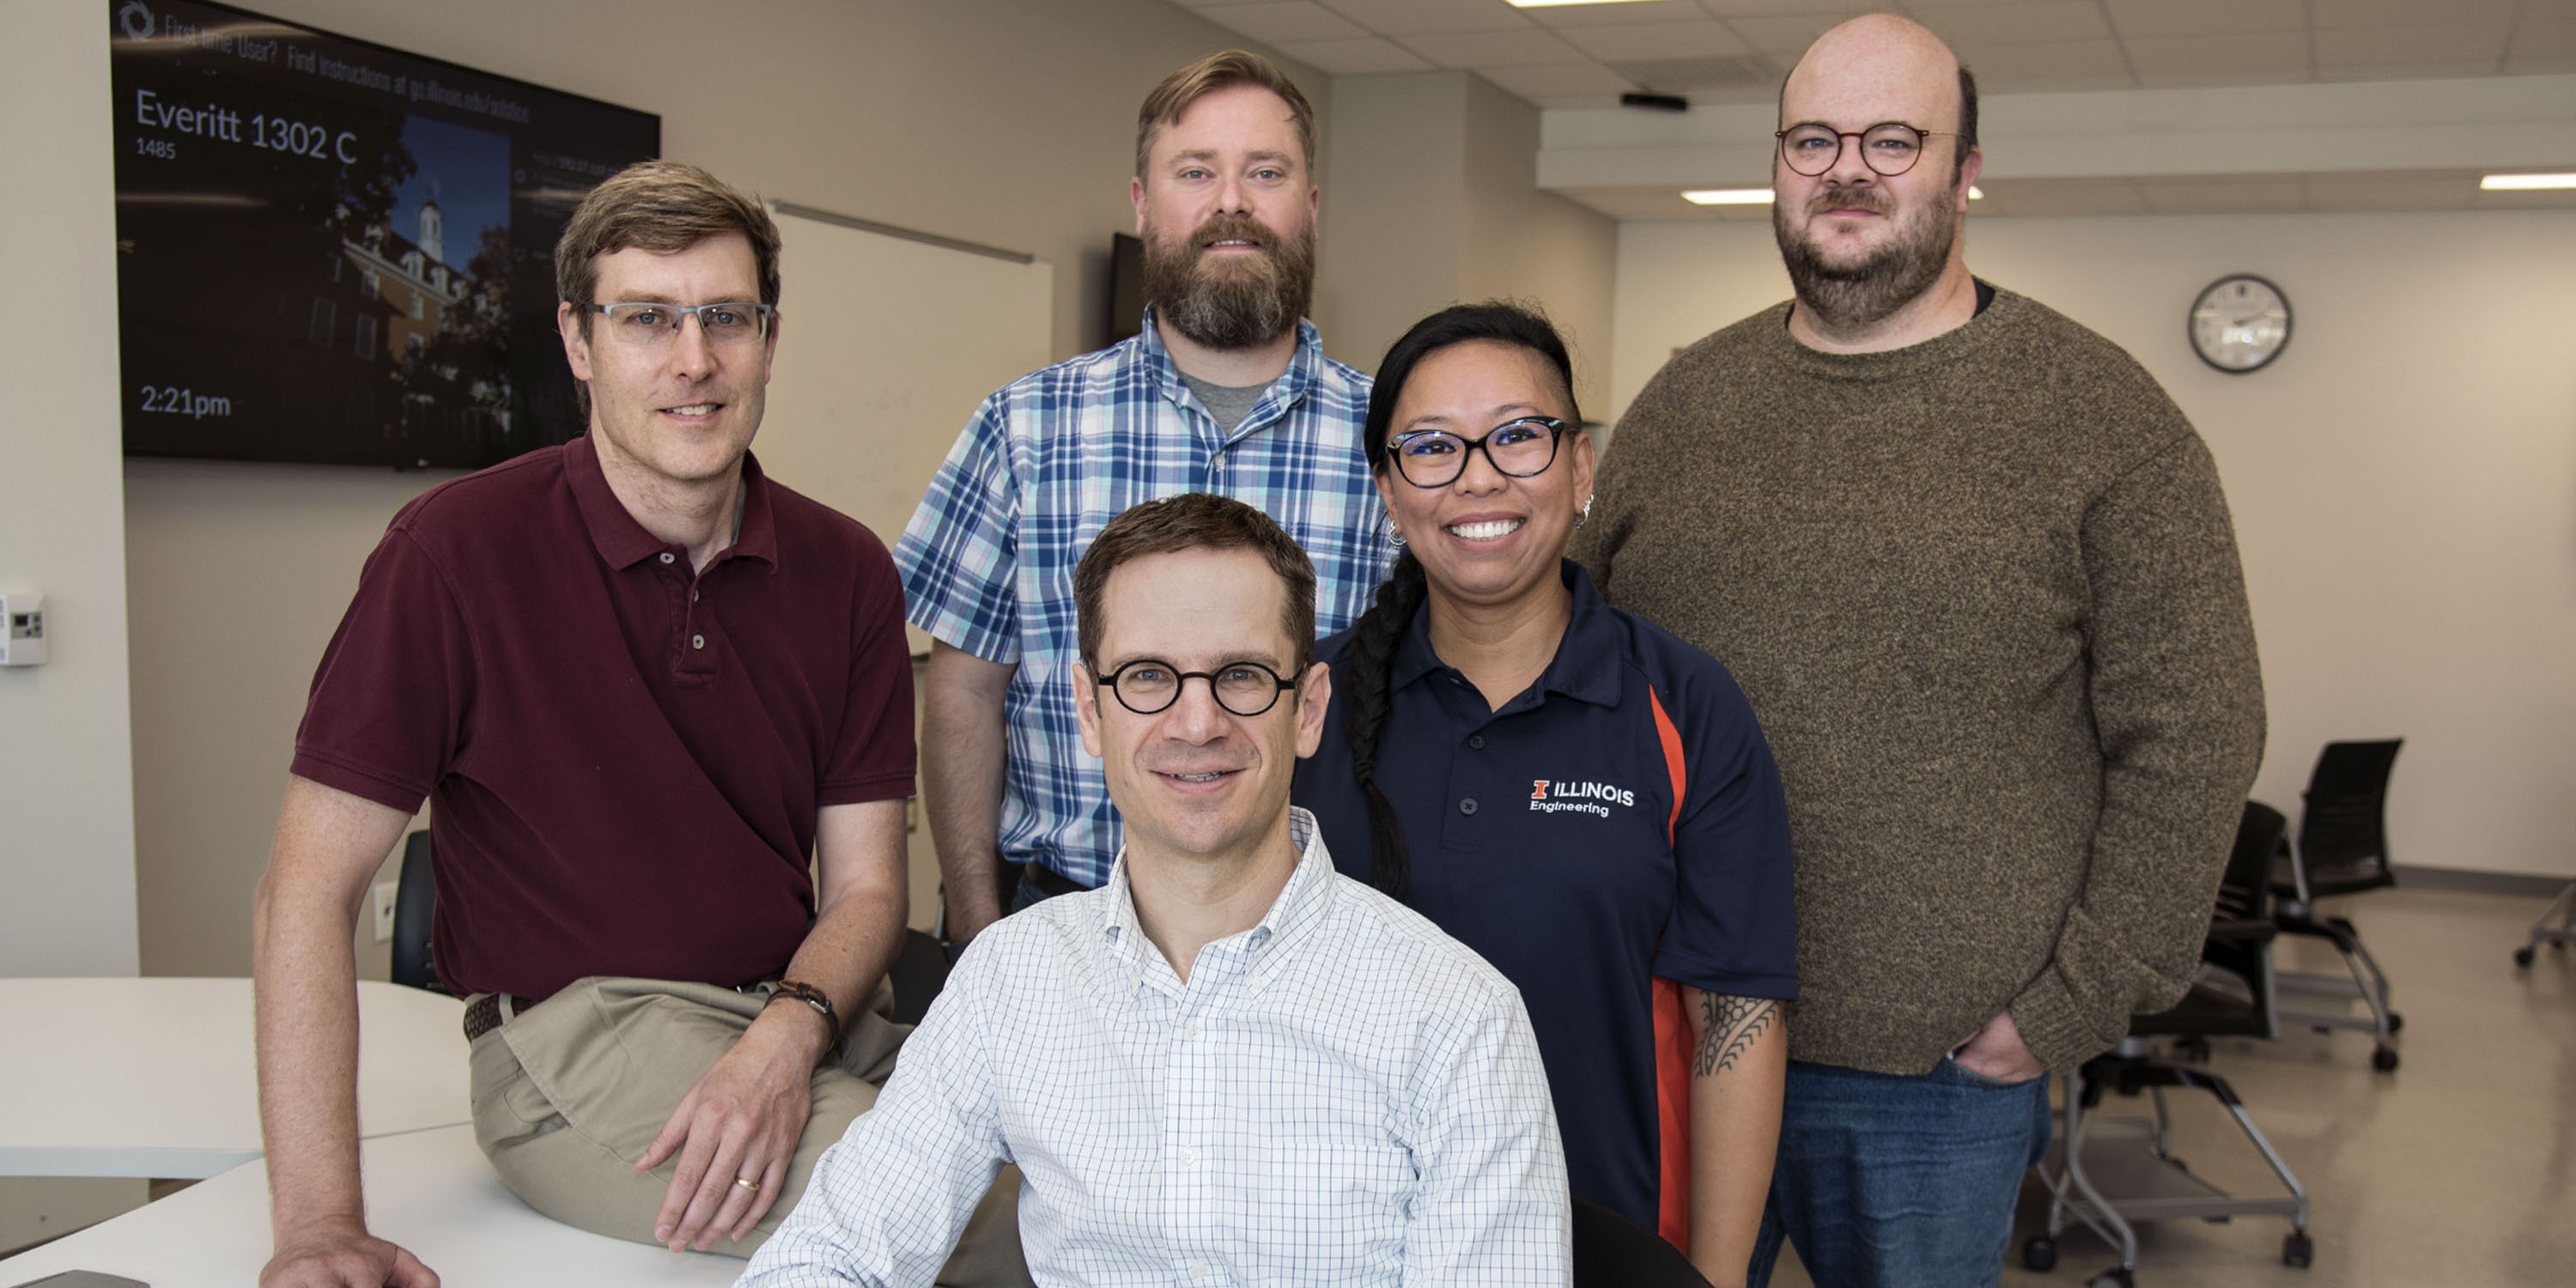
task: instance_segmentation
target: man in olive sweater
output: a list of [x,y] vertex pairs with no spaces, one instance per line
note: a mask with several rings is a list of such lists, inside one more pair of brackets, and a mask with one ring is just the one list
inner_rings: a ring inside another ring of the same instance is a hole
[[1679,352],[1627,410],[1577,551],[1609,599],[1691,639],[1727,665],[1755,707],[1785,778],[1795,851],[1801,997],[1788,1022],[1792,1060],[1779,1161],[1751,1280],[1764,1283],[1784,1233],[1823,1285],[1994,1283],[2022,1174],[2047,1148],[2047,1070],[2068,1070],[2119,1040],[2132,1012],[2162,1009],[2188,989],[2225,854],[2264,741],[2260,677],[2232,528],[2210,453],[2158,384],[2118,347],[2034,301],[1973,279],[1963,261],[1961,226],[1978,169],[1973,80],[1929,31],[1883,14],[1846,23],[1817,41],[1784,86],[1773,220],[1797,296]]

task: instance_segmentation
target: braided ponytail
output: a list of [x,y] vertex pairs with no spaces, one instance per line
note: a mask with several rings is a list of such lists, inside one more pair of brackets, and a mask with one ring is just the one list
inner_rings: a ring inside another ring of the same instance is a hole
[[[1426,569],[1409,549],[1399,556],[1389,580],[1379,588],[1374,604],[1356,623],[1336,675],[1334,702],[1346,706],[1345,739],[1370,810],[1373,882],[1378,889],[1401,902],[1409,895],[1409,854],[1400,818],[1376,780],[1377,757],[1392,702],[1392,670],[1396,648],[1428,598]],[[1535,306],[1499,300],[1451,306],[1419,321],[1391,347],[1377,369],[1362,435],[1362,446],[1373,474],[1384,481],[1393,467],[1388,454],[1396,402],[1419,361],[1454,344],[1489,340],[1519,347],[1543,357],[1558,376],[1570,420],[1581,422],[1574,404],[1571,356],[1551,323]]]
[[1421,562],[1408,550],[1400,554],[1389,581],[1379,587],[1373,606],[1357,621],[1344,654],[1341,671],[1350,683],[1335,693],[1346,709],[1345,734],[1355,774],[1367,798],[1370,817],[1373,882],[1378,889],[1401,902],[1409,893],[1409,857],[1402,825],[1395,809],[1376,781],[1376,761],[1391,703],[1392,673],[1396,649],[1427,596],[1427,581]]

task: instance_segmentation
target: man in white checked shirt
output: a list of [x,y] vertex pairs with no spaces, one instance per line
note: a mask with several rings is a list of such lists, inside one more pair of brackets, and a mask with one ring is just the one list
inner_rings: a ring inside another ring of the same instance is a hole
[[1336,873],[1310,818],[1287,804],[1292,764],[1315,749],[1331,682],[1311,659],[1315,576],[1305,554],[1268,517],[1240,502],[1196,492],[1138,506],[1109,524],[1081,560],[1075,579],[1083,669],[1076,682],[1081,734],[1126,822],[1125,844],[1103,888],[1044,901],[979,935],[905,1050],[880,1099],[819,1162],[800,1206],[750,1264],[744,1285],[927,1285],[1000,1165],[1016,1162],[1025,1177],[1018,1211],[1030,1272],[1038,1285],[1562,1285],[1568,1281],[1569,1215],[1563,1160],[1540,1059],[1517,991],[1479,958],[1397,903]]

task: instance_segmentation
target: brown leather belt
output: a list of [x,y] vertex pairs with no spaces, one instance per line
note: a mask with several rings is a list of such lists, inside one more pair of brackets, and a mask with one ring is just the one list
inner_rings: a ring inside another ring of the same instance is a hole
[[[501,1026],[504,1021],[501,1008],[501,1000],[506,994],[492,993],[481,995],[469,1002],[463,1017],[464,1034],[469,1043],[486,1033]],[[524,1013],[544,1000],[519,997],[512,997],[512,1014]]]
[[1024,865],[1025,878],[1046,897],[1058,897],[1082,892],[1086,889],[1067,877],[1036,862],[1029,862]]

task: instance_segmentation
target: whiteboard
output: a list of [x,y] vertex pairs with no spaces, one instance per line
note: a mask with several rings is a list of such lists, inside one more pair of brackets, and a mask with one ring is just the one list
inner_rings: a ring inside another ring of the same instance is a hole
[[[961,429],[988,394],[1050,362],[1054,268],[804,217],[782,204],[778,221],[782,236],[779,341],[765,413],[752,448],[771,478],[857,519],[892,549]],[[907,627],[914,654],[927,652],[928,636]]]

